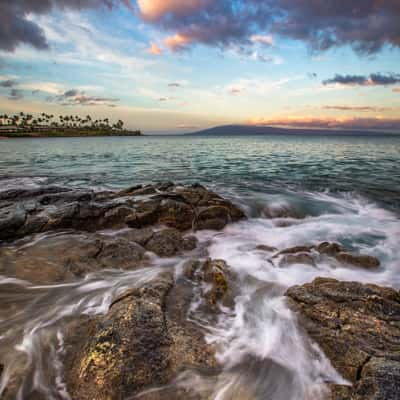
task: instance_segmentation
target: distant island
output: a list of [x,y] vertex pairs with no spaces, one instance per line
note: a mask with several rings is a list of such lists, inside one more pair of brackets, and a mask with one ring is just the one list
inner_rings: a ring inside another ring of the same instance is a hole
[[356,135],[361,136],[374,136],[379,135],[400,136],[398,133],[372,131],[328,129],[324,129],[288,128],[268,126],[252,125],[221,125],[223,126],[218,126],[207,129],[186,134],[186,135],[199,136],[227,136],[272,135],[299,135],[326,136],[331,135],[348,136],[352,136]]
[[84,118],[75,115],[60,115],[56,120],[54,115],[42,113],[36,118],[31,114],[21,113],[11,116],[5,114],[0,116],[0,137],[11,138],[25,138],[30,137],[34,138],[41,137],[81,137],[104,136],[142,136],[142,132],[138,130],[133,131],[124,129],[124,123],[121,119],[112,124],[108,118],[102,119],[93,119],[89,114]]

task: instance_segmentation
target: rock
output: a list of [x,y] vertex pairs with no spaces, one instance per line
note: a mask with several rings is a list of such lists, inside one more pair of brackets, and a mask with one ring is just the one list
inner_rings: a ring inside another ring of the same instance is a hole
[[339,253],[345,251],[345,249],[340,245],[336,243],[324,242],[323,242],[316,246],[316,250],[321,254],[323,254],[334,257],[335,256]]
[[212,206],[201,210],[198,214],[195,221],[195,228],[199,230],[207,229],[216,230],[220,230],[224,228],[228,223],[230,219],[229,210],[222,206]]
[[229,221],[236,221],[245,217],[242,211],[229,201],[199,185],[189,186],[177,186],[169,183],[164,185],[152,185],[136,187],[117,192],[99,192],[65,189],[55,187],[41,190],[30,190],[1,193],[0,198],[0,240],[9,241],[37,233],[57,230],[74,229],[80,231],[94,232],[106,229],[122,229],[128,227],[139,229],[157,224],[183,231],[193,229],[222,229]]
[[15,232],[23,226],[26,220],[26,212],[22,207],[10,205],[6,207],[0,208],[0,240],[4,240],[14,235]]
[[332,399],[337,400],[342,399],[360,400],[397,399],[400,392],[400,293],[393,289],[381,287],[374,285],[366,285],[354,282],[340,282],[334,279],[318,278],[311,283],[300,286],[294,286],[287,291],[290,306],[300,314],[300,320],[308,333],[319,345],[331,361],[333,365],[343,376],[353,384],[352,388],[334,386],[332,390]]
[[272,204],[272,205],[265,207],[264,208],[261,213],[264,218],[273,219],[277,218],[279,219],[283,218],[288,219],[304,219],[306,215],[302,211],[292,208],[288,205],[276,205]]
[[177,229],[181,231],[188,230],[193,228],[193,222],[195,217],[195,213],[193,208],[189,205],[185,203],[178,201],[169,199],[161,201],[161,209],[160,216],[158,221],[163,224],[169,227]]
[[193,250],[196,246],[196,238],[193,237],[185,238],[182,235],[178,230],[174,229],[166,229],[158,232],[155,232],[149,240],[145,245],[146,249],[153,252],[162,257],[169,257],[173,256],[177,254],[183,250]]
[[266,245],[257,245],[255,249],[260,251],[271,252],[276,252],[278,249],[274,247]]
[[144,247],[149,240],[150,240],[154,233],[153,229],[149,227],[145,228],[139,229],[132,228],[134,229],[126,229],[116,234],[116,237],[120,237],[125,239],[129,241],[135,242]]
[[[217,364],[214,356],[215,350],[212,346],[205,343],[204,333],[199,326],[189,321],[187,316],[193,297],[193,284],[185,279],[179,279],[175,282],[172,273],[166,272],[140,288],[130,290],[114,301],[107,315],[91,321],[90,327],[84,330],[85,333],[80,346],[76,346],[76,340],[71,348],[67,338],[66,377],[69,393],[73,399],[86,400],[102,400],[130,398],[147,389],[158,388],[171,382],[183,368],[214,368]],[[141,399],[171,399],[183,400],[189,398],[184,394],[167,397],[157,392],[145,395]],[[78,347],[79,351],[73,351]]]
[[284,256],[280,261],[279,265],[282,266],[297,264],[301,264],[315,266],[315,263],[313,258],[310,254],[306,253],[298,253],[294,254],[290,254],[284,255]]
[[157,193],[156,189],[153,186],[149,185],[145,186],[139,185],[138,186],[134,186],[130,188],[121,191],[117,193],[117,197],[124,196],[140,196],[149,195]]
[[372,256],[359,254],[354,254],[347,252],[339,252],[335,257],[339,262],[369,269],[374,269],[380,267],[380,261],[376,258]]
[[288,248],[280,251],[273,256],[273,258],[275,258],[282,255],[290,254],[303,253],[307,253],[311,251],[312,247],[313,246],[296,246],[294,247]]
[[109,227],[114,229],[123,228],[126,224],[126,220],[133,216],[134,212],[131,207],[125,205],[121,205],[111,209],[105,212],[104,217],[103,228]]
[[207,284],[202,289],[202,296],[206,299],[208,306],[215,307],[219,302],[230,307],[233,303],[233,290],[232,286],[234,281],[233,273],[229,269],[225,261],[221,260],[212,260],[210,259],[202,263],[198,261],[192,260],[187,263],[184,268],[184,275],[189,279],[195,282]]
[[19,245],[0,248],[0,274],[11,276],[39,284],[48,284],[73,279],[104,268],[129,269],[142,265],[145,260],[145,250],[137,244],[121,238],[106,237],[94,234],[75,234],[69,233],[44,237],[27,246],[23,243]]
[[159,215],[160,209],[159,211],[160,203],[157,201],[147,201],[149,202],[144,202],[138,205],[135,209],[134,213],[129,217],[125,221],[126,225],[133,228],[140,228],[145,227],[149,225],[154,224],[158,221]]
[[[207,300],[211,305],[215,305],[219,302],[223,301],[227,302],[230,290],[228,282],[228,267],[225,261],[221,260],[207,260],[202,266],[200,271],[202,275],[202,280],[210,285],[210,289],[207,291],[205,296]],[[231,300],[229,298],[229,303]]]

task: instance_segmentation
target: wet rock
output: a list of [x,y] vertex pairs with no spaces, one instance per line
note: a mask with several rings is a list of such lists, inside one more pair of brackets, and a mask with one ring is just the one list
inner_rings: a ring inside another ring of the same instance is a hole
[[16,206],[7,206],[9,207],[4,207],[0,209],[0,240],[6,239],[14,235],[14,233],[24,225],[26,218],[26,213],[22,207]]
[[[171,382],[183,368],[214,368],[217,364],[214,356],[215,348],[205,343],[204,334],[200,327],[186,319],[193,296],[193,284],[184,278],[175,281],[172,273],[165,273],[140,288],[130,290],[114,301],[109,311],[105,316],[91,321],[90,325],[81,341],[78,352],[72,350],[77,348],[76,342],[66,356],[66,378],[71,399],[88,400],[119,399],[132,397],[147,389],[158,388]],[[163,399],[167,398],[157,392],[142,395],[144,399]],[[182,396],[169,398],[174,399],[187,399],[182,392]]]
[[294,247],[288,248],[280,251],[273,256],[273,258],[275,258],[282,255],[290,254],[303,253],[307,253],[311,251],[312,247],[313,246],[296,246]]
[[55,187],[47,190],[16,191],[8,193],[2,193],[0,197],[0,240],[9,241],[32,234],[49,231],[71,229],[90,232],[107,229],[121,229],[127,227],[138,229],[157,224],[183,231],[193,229],[222,229],[229,221],[236,221],[244,217],[243,212],[234,204],[199,185],[187,186],[177,186],[170,183],[164,185],[152,185],[136,187],[117,192],[99,192],[64,189]]
[[273,219],[289,218],[292,219],[304,219],[306,215],[302,211],[292,208],[288,205],[277,205],[271,204],[273,205],[268,206],[263,209],[261,213],[264,218]]
[[184,238],[178,230],[174,229],[166,229],[158,232],[155,232],[149,240],[145,245],[146,249],[153,252],[162,257],[170,257],[175,255],[184,250],[193,250],[196,246],[197,239],[193,237]]
[[145,249],[133,242],[120,238],[109,238],[94,234],[83,234],[69,233],[39,238],[31,244],[24,244],[0,248],[0,273],[39,284],[47,284],[76,278],[92,272],[106,268],[125,269],[136,268],[145,261]]
[[146,244],[152,237],[154,233],[153,229],[149,227],[145,228],[139,229],[132,228],[134,229],[126,229],[120,232],[118,232],[116,236],[119,237],[123,238],[130,241],[135,242],[144,247]]
[[337,400],[342,399],[360,400],[397,399],[400,392],[400,294],[394,289],[351,282],[340,282],[334,279],[318,278],[311,283],[290,288],[287,293],[291,307],[299,313],[302,324],[311,337],[316,341],[339,372],[354,385],[351,388],[333,386],[332,399]]
[[16,201],[29,198],[37,197],[54,193],[66,193],[71,191],[71,189],[59,187],[60,186],[44,186],[36,188],[16,189],[12,189],[0,192],[0,201]]
[[158,221],[160,211],[159,209],[160,203],[157,201],[148,201],[150,202],[145,202],[138,205],[135,209],[134,213],[129,217],[125,221],[126,225],[133,228],[140,228],[145,227],[149,225],[154,224]]
[[207,208],[200,210],[196,218],[195,224],[195,228],[199,230],[209,229],[214,230],[221,230],[227,225],[230,220],[229,210],[222,206],[212,206]]
[[175,200],[169,199],[161,202],[161,210],[159,220],[160,223],[165,225],[169,227],[177,229],[181,231],[188,230],[193,228],[193,222],[195,217],[195,213],[193,208],[189,205],[185,203]]
[[184,275],[189,279],[195,282],[206,284],[202,289],[202,294],[209,306],[214,307],[219,303],[221,303],[227,306],[231,306],[233,302],[233,287],[234,277],[225,261],[221,260],[212,260],[210,259],[202,263],[196,260],[192,260],[187,263],[184,268]]
[[302,264],[306,265],[315,266],[315,263],[313,257],[308,253],[297,253],[295,254],[290,254],[284,255],[280,261],[279,266],[284,266],[296,264]]
[[372,256],[359,254],[354,254],[347,252],[339,252],[335,257],[339,262],[369,269],[374,269],[380,267],[380,261],[376,258]]
[[345,251],[345,249],[339,244],[337,243],[323,242],[316,246],[316,250],[321,254],[323,254],[334,257],[335,256],[339,253]]
[[119,196],[142,196],[149,195],[157,193],[157,189],[150,185],[145,186],[139,185],[121,191],[116,194]]
[[201,270],[202,277],[203,281],[210,285],[210,289],[206,293],[206,299],[211,305],[215,305],[219,302],[224,301],[228,301],[228,297],[230,290],[228,282],[228,267],[225,261],[221,260],[208,260],[202,265]]
[[255,249],[260,251],[271,252],[276,252],[278,249],[274,247],[266,245],[257,245]]
[[111,209],[105,212],[104,217],[103,228],[110,227],[114,229],[123,228],[126,224],[126,220],[130,218],[134,213],[131,207],[125,205],[121,205]]

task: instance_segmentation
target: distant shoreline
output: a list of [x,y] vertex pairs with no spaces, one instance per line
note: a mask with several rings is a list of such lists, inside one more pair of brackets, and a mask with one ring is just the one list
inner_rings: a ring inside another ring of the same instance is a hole
[[44,132],[20,132],[4,133],[0,133],[0,139],[8,139],[31,138],[56,138],[63,137],[61,138],[88,137],[138,137],[144,135],[139,131],[122,131],[118,132],[100,131],[96,132],[90,131],[78,131],[74,132],[68,131],[69,132],[57,131],[49,131]]

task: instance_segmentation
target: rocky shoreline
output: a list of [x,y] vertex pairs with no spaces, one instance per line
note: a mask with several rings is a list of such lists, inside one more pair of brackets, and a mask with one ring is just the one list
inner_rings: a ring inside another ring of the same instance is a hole
[[[246,215],[237,205],[200,185],[185,186],[165,183],[156,185],[135,186],[121,191],[76,190],[53,186],[0,192],[0,275],[40,285],[74,282],[104,269],[133,270],[147,269],[154,257],[172,260],[183,253],[187,258],[179,276],[167,268],[146,284],[125,291],[114,298],[105,314],[88,316],[66,322],[64,335],[65,349],[62,359],[66,389],[72,399],[131,399],[140,394],[140,399],[208,399],[211,392],[199,392],[177,385],[171,385],[183,371],[205,371],[212,376],[221,370],[213,344],[206,341],[203,327],[187,317],[196,303],[196,312],[210,320],[217,320],[222,309],[233,310],[239,281],[225,260],[212,260],[200,250],[194,233],[203,230],[223,230],[228,224],[247,219]],[[394,289],[317,277],[313,282],[289,288],[286,293],[287,304],[298,316],[300,328],[320,347],[337,371],[348,381],[348,385],[334,385],[327,381],[331,400],[399,400],[400,386],[400,293]],[[379,259],[352,251],[336,243],[323,242],[309,245],[277,249],[266,244],[253,247],[255,251],[261,251],[274,268],[284,268],[293,264],[313,266],[326,259],[351,268],[374,270],[381,268]],[[24,373],[8,375],[7,360],[0,359],[1,388],[5,385],[1,399],[13,399],[20,388]],[[43,399],[47,396],[33,387],[32,392],[21,394],[22,398]],[[12,306],[4,314],[13,313]]]

